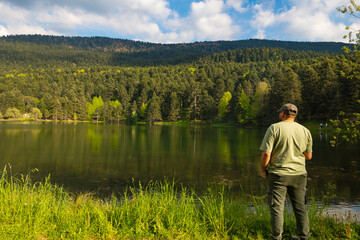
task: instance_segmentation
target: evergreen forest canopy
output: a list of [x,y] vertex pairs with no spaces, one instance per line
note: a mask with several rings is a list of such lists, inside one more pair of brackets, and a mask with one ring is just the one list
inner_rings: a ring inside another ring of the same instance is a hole
[[25,115],[37,119],[69,120],[140,121],[164,121],[195,120],[233,122],[239,124],[250,124],[266,125],[276,120],[276,111],[283,103],[290,102],[298,104],[301,119],[324,118],[332,118],[341,111],[348,112],[359,111],[358,101],[360,89],[359,74],[359,57],[355,54],[344,54],[341,49],[349,44],[335,43],[288,42],[264,40],[223,41],[213,42],[199,42],[187,44],[158,44],[97,37],[90,38],[31,35],[0,37],[0,118],[18,118]]

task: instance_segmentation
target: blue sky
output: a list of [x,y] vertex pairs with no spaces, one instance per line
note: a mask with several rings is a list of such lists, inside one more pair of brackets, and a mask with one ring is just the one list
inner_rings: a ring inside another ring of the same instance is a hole
[[173,43],[203,41],[230,40],[237,40],[253,38],[277,40],[306,41],[347,41],[342,38],[347,32],[344,27],[349,26],[353,29],[360,29],[360,19],[339,13],[336,8],[350,2],[345,0],[208,0],[0,0],[0,35],[29,34],[59,35],[70,36],[100,36],[164,43]]

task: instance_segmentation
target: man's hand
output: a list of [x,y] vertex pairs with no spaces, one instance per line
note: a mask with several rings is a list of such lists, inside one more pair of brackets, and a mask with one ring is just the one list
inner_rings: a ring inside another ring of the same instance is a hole
[[262,151],[261,158],[261,172],[263,177],[266,178],[267,178],[268,175],[267,166],[269,164],[271,153],[269,152]]
[[268,176],[268,172],[269,171],[265,170],[262,169],[261,171],[261,175],[263,178],[267,178]]
[[305,152],[303,153],[305,157],[305,160],[311,160],[312,158],[312,152]]

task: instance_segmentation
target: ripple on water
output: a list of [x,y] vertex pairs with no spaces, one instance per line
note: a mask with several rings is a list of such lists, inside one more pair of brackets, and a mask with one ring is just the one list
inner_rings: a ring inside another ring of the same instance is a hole
[[334,217],[345,222],[360,222],[360,203],[348,204],[350,203],[337,203],[339,204],[330,205],[330,206],[326,208],[326,210],[324,214],[327,215]]

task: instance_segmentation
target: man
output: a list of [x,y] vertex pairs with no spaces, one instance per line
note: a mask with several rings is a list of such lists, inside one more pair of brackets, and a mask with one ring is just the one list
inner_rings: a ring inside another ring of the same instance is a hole
[[261,160],[261,171],[263,175],[267,179],[269,190],[268,197],[271,219],[271,239],[281,239],[283,231],[283,216],[285,199],[287,193],[289,195],[293,209],[295,214],[298,232],[301,239],[308,239],[310,236],[310,229],[308,216],[306,206],[306,194],[307,174],[305,166],[305,160],[310,160],[312,157],[312,139],[310,131],[303,126],[295,122],[295,118],[298,113],[298,108],[294,105],[289,103],[282,106],[279,112],[279,118],[280,122],[273,124],[268,128],[261,145],[260,150],[262,151]]

